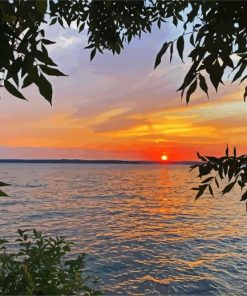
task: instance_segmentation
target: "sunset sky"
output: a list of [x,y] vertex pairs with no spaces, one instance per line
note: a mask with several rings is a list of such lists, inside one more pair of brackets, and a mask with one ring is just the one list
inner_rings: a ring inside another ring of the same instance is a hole
[[161,65],[153,71],[155,57],[164,41],[173,39],[180,33],[174,30],[172,26],[166,23],[165,27],[161,30],[154,28],[153,33],[144,35],[141,40],[138,39],[126,47],[120,56],[114,56],[110,53],[100,54],[90,63],[89,59],[90,51],[84,49],[87,39],[85,34],[78,34],[75,29],[64,29],[55,26],[49,29],[49,37],[58,42],[48,47],[54,60],[69,77],[61,77],[52,79],[54,91],[54,99],[52,107],[41,97],[35,87],[29,87],[25,93],[30,102],[25,102],[10,96],[5,90],[1,90],[0,158],[74,158],[93,159],[160,160],[162,154],[167,155],[170,160],[194,160],[196,151],[206,154],[214,154],[219,155],[223,153],[227,143],[232,147],[236,145],[239,152],[244,153],[247,147],[247,106],[242,97],[244,85],[226,83],[225,87],[221,86],[217,95],[211,86],[209,102],[202,92],[197,92],[188,106],[180,98],[180,94],[175,91],[180,86],[189,64],[182,64],[175,54],[172,64],[169,64],[168,57],[163,58]]

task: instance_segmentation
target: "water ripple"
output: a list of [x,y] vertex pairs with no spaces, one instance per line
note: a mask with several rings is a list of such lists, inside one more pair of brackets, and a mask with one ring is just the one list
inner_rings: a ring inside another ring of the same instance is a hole
[[101,278],[100,288],[108,295],[246,295],[247,260],[245,254],[247,250],[246,229],[246,215],[244,207],[233,194],[224,200],[205,198],[195,203],[190,188],[196,185],[193,174],[188,174],[188,167],[178,166],[140,165],[77,165],[1,164],[0,178],[14,185],[7,189],[12,197],[2,197],[0,201],[1,211],[0,226],[1,236],[12,238],[17,228],[36,227],[52,235],[63,235],[75,242],[75,253],[88,252],[88,268]]

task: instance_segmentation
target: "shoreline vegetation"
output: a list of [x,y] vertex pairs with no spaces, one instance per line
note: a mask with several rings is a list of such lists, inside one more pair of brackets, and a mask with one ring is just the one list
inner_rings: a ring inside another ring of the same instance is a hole
[[82,253],[75,258],[71,258],[71,249],[73,242],[65,240],[63,237],[57,236],[53,237],[47,236],[35,229],[31,230],[24,230],[18,229],[18,236],[14,243],[14,251],[10,246],[10,242],[0,238],[0,295],[74,295],[95,296],[104,294],[100,291],[96,290],[96,286],[98,279],[93,275],[86,273],[85,268],[86,253]]

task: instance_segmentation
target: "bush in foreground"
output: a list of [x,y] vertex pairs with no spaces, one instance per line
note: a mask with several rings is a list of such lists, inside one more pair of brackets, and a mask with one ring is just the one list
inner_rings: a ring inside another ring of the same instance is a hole
[[0,240],[0,295],[80,295],[91,296],[102,295],[102,293],[95,290],[96,278],[83,274],[83,269],[85,265],[85,253],[74,259],[67,257],[71,250],[72,242],[67,241],[60,237],[49,237],[44,235],[35,229],[31,232],[26,230],[18,230],[19,237],[16,241],[17,245],[15,253],[7,249],[8,245],[7,241],[3,239]]

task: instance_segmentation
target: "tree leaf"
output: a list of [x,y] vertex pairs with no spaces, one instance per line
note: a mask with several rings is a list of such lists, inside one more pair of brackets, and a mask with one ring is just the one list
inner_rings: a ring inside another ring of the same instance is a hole
[[231,191],[234,186],[236,182],[237,181],[234,181],[232,182],[226,186],[225,187],[222,192],[222,196],[223,195]]
[[91,51],[90,60],[91,61],[92,61],[96,54],[96,48],[95,48]]
[[217,164],[219,161],[217,157],[211,156],[205,156],[208,160],[212,162]]
[[246,67],[246,64],[243,63],[240,67],[240,68],[235,75],[232,81],[233,82],[237,80],[239,78],[240,78]]
[[4,192],[1,190],[0,191],[0,197],[7,197],[8,195]]
[[53,61],[48,55],[46,48],[44,46],[42,47],[43,51],[37,50],[36,52],[36,56],[39,61],[47,65],[47,64],[52,66],[56,66],[58,65],[53,62]]
[[194,34],[192,33],[190,37],[190,41],[191,45],[195,46],[194,39]]
[[208,178],[202,181],[201,183],[207,183],[213,179],[215,178],[213,177],[208,177]]
[[245,88],[244,99],[244,103],[246,101],[247,93],[247,85]]
[[214,196],[213,191],[211,185],[209,185],[209,191],[212,197]]
[[51,68],[47,66],[43,65],[40,65],[40,67],[42,71],[43,72],[48,75],[53,76],[68,76],[66,75],[57,69],[55,68]]
[[0,187],[9,186],[10,186],[10,184],[3,182],[0,181]]
[[200,166],[199,167],[199,174],[200,172],[199,177],[201,177],[207,175],[211,172],[212,168],[209,164],[210,163],[205,163],[207,164],[204,164]]
[[177,43],[177,49],[180,57],[183,62],[184,62],[183,59],[184,43],[184,36],[182,35],[178,38]]
[[55,44],[56,42],[46,39],[42,39],[40,40],[43,44],[48,45]]
[[224,163],[222,164],[223,170],[225,177],[228,175],[228,168],[229,168],[227,163]]
[[244,188],[245,184],[241,181],[239,179],[238,184],[241,188],[241,190]]
[[195,89],[196,91],[197,85],[197,79],[195,79],[190,86],[186,94],[186,104],[188,104],[190,99],[191,94],[194,93]]
[[199,154],[199,152],[196,152],[198,158],[202,160],[203,161],[207,161],[207,159]]
[[53,25],[57,22],[57,18],[56,17],[52,19],[49,25]]
[[40,74],[38,81],[38,85],[40,93],[51,105],[52,102],[52,96],[53,92],[51,84],[45,77],[43,74]]
[[26,99],[22,94],[13,84],[6,80],[4,83],[4,85],[7,91],[12,94],[12,95],[21,99],[26,100]]
[[157,55],[156,58],[155,62],[154,69],[161,63],[161,59],[162,57],[165,53],[169,46],[169,43],[165,42]]
[[80,26],[78,31],[80,32],[78,33],[82,32],[85,26],[85,23],[82,23]]
[[42,29],[39,31],[42,37],[46,36],[45,35],[45,33],[44,29]]
[[62,17],[58,17],[58,21],[60,25],[64,28],[63,19]]
[[209,98],[208,93],[208,87],[204,76],[200,74],[199,75],[199,85],[202,90],[206,93],[208,98]]
[[241,79],[240,84],[246,79],[247,79],[247,75],[246,75]]
[[196,201],[204,192],[208,185],[206,184],[204,185],[200,185],[198,189],[198,192],[195,198]]
[[191,171],[199,166],[200,165],[197,164],[190,166],[190,171]]
[[23,81],[22,89],[23,88],[25,88],[32,84],[34,82],[33,79],[32,75],[28,74]]
[[230,165],[229,167],[228,174],[229,182],[230,182],[232,178],[235,174],[235,167]]
[[221,57],[224,62],[228,67],[233,68],[234,68],[234,66],[233,62],[228,54],[228,53],[223,51]]
[[200,189],[196,187],[192,187],[194,188],[191,188],[191,190],[195,190],[198,191]]
[[219,188],[219,184],[217,178],[215,176],[215,183],[217,187],[218,188]]
[[192,83],[195,78],[196,80],[196,76],[197,66],[195,63],[194,65],[192,65],[190,69],[187,73],[182,84],[177,90],[177,91],[181,91],[182,90],[181,98],[183,97],[183,93],[187,86],[188,86]]
[[229,149],[227,144],[226,153],[227,158],[229,155]]
[[216,55],[211,54],[204,59],[204,63],[206,71],[209,73],[210,79],[216,91],[218,90],[219,83],[222,83],[222,77],[224,70],[223,65],[221,68],[221,66]]
[[240,200],[240,201],[244,201],[247,200],[247,190],[242,196]]
[[176,27],[178,23],[178,22],[177,18],[174,14],[173,19],[173,23]]
[[170,63],[171,63],[173,55],[173,43],[172,41],[170,48]]
[[42,18],[43,18],[45,13],[46,13],[47,7],[47,0],[36,0],[36,6]]

